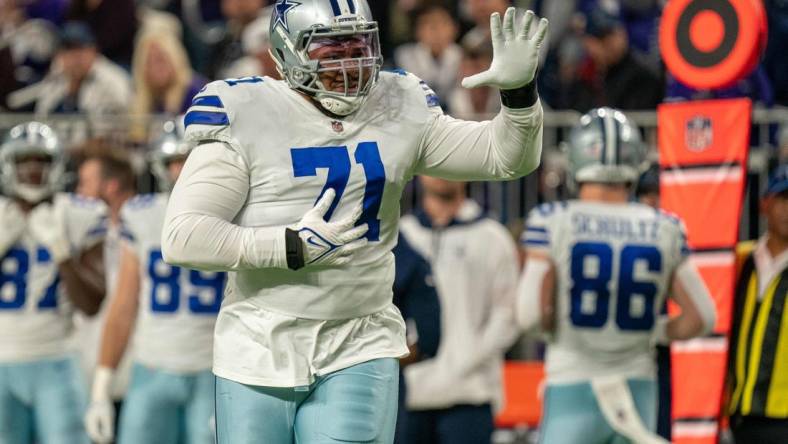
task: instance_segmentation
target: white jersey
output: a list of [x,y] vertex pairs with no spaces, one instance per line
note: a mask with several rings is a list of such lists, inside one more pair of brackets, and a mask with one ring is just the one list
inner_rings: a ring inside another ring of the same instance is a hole
[[639,203],[613,204],[577,201],[544,204],[534,209],[529,216],[522,240],[528,249],[546,251],[556,267],[556,329],[553,342],[548,345],[546,367],[548,381],[555,383],[584,381],[601,374],[653,378],[655,369],[651,333],[672,283],[674,271],[689,254],[682,222],[678,218]]
[[141,277],[138,315],[134,332],[134,360],[146,366],[173,372],[195,372],[210,369],[212,363],[213,333],[217,315],[221,304],[226,277],[225,273],[195,271],[172,266],[163,261],[161,250],[161,234],[168,197],[165,193],[135,196],[125,204],[121,212],[123,227],[121,234],[134,251],[139,261]]
[[[66,294],[65,287],[60,280],[58,270],[48,250],[34,240],[27,229],[19,239],[0,260],[0,338],[0,362],[20,362],[61,357],[69,352],[73,308]],[[103,239],[107,229],[106,207],[99,201],[64,193],[54,195],[52,206],[65,207],[63,211],[67,234],[73,251],[82,251]]]
[[[330,118],[284,82],[262,77],[212,82],[198,94],[185,118],[187,140],[198,143],[223,142],[194,149],[172,194],[179,196],[171,202],[164,236],[170,238],[173,230],[184,230],[186,264],[200,264],[203,268],[232,270],[223,306],[217,322],[214,373],[247,384],[281,386],[306,385],[317,375],[376,358],[401,356],[407,353],[402,319],[392,302],[394,260],[391,251],[397,240],[401,191],[416,173],[429,173],[446,178],[483,179],[519,177],[536,167],[541,149],[541,105],[503,112],[491,122],[462,122],[443,115],[433,92],[414,75],[384,72],[359,111],[341,120]],[[363,202],[363,213],[357,224],[368,223],[369,246],[356,254],[352,263],[341,267],[307,267],[298,271],[250,265],[232,258],[246,255],[244,246],[233,243],[239,236],[220,233],[205,235],[214,223],[203,223],[192,208],[216,201],[222,221],[232,221],[219,230],[247,230],[247,226],[277,230],[296,224],[327,188],[333,188],[337,195],[325,218],[335,220],[347,216]],[[185,225],[171,218],[196,216]],[[199,190],[215,182],[208,197]],[[214,155],[224,156],[225,161],[205,160]]]

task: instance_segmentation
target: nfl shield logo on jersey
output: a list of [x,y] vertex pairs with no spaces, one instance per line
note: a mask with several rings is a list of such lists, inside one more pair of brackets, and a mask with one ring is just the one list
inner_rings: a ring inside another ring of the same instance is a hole
[[340,133],[344,131],[344,127],[342,122],[336,120],[331,122],[332,127],[335,132]]
[[697,152],[703,151],[711,145],[713,141],[713,134],[712,121],[710,118],[703,116],[696,116],[687,121],[686,125],[685,140],[688,149]]

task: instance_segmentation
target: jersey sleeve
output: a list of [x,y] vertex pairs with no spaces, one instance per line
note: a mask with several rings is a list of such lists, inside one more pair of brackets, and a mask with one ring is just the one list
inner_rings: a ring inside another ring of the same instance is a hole
[[232,123],[235,117],[236,110],[233,104],[238,91],[231,91],[232,86],[226,80],[212,82],[205,86],[194,98],[190,107],[184,117],[185,132],[184,136],[187,141],[197,144],[213,141],[219,141],[238,148],[239,144],[232,132]]
[[152,207],[156,202],[157,195],[153,194],[143,194],[134,197],[125,203],[121,210],[120,217],[121,221],[120,234],[122,241],[128,245],[134,253],[141,257],[141,249],[144,248],[142,238],[144,231],[140,224],[146,224],[148,219],[145,215],[145,209]]
[[460,120],[444,114],[440,111],[438,99],[425,83],[418,81],[418,86],[425,92],[428,102],[434,102],[430,116],[425,125],[419,147],[419,157],[415,169],[415,174],[423,174],[453,180],[508,180],[521,177],[535,170],[541,159],[542,143],[543,111],[539,101],[529,108],[514,109],[503,106],[498,115],[491,120],[482,122]]
[[521,236],[521,245],[528,250],[533,251],[541,251],[549,253],[552,242],[554,226],[553,221],[556,211],[556,203],[551,202],[542,204],[532,209],[527,218],[525,227]]
[[670,257],[673,258],[673,270],[679,267],[690,255],[691,251],[688,242],[686,226],[682,219],[675,214],[660,210],[660,217],[667,230],[669,242],[667,246],[670,253]]
[[78,250],[85,250],[102,241],[106,236],[109,227],[108,210],[106,206],[102,201],[68,193],[56,195],[53,203],[56,211],[63,215],[67,234],[72,247]]

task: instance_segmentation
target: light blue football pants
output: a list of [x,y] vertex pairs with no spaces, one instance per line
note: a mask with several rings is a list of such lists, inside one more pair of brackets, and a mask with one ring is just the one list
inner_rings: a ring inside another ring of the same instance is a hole
[[83,415],[85,411],[85,388],[76,360],[72,358],[45,360],[24,363],[0,364],[0,444],[30,444],[34,442],[41,444],[87,444],[88,439],[83,426]]
[[219,444],[294,444],[362,443],[389,444],[393,443],[397,411],[398,377],[399,365],[397,359],[385,358],[362,363],[333,373],[317,377],[311,386],[300,388],[279,388],[250,386],[217,377],[216,393],[217,411],[217,435]]
[[[590,383],[578,383],[576,384],[550,384],[546,388],[540,443],[547,444],[623,444],[631,441],[617,434],[608,423],[598,405]],[[627,383],[631,392],[635,406],[646,428],[651,431],[656,431],[657,386],[655,381],[644,379],[629,379]]]
[[167,372],[135,364],[132,370],[131,381],[122,406],[118,434],[118,444],[134,444],[149,443],[172,444],[182,443],[195,444],[210,444],[214,442],[214,432],[211,424],[214,411],[214,375],[208,370],[191,374],[180,374]]

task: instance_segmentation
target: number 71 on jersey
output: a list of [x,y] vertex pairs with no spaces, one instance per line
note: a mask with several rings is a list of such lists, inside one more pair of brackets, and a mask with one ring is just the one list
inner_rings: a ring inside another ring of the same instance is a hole
[[[328,170],[326,183],[316,201],[320,198],[327,189],[334,188],[336,195],[324,217],[326,221],[330,219],[342,197],[350,177],[351,169],[351,161],[347,146],[329,146],[327,147],[308,147],[291,149],[291,154],[294,176],[299,177],[317,176],[317,169],[324,168]],[[368,230],[365,236],[369,241],[379,241],[380,229],[380,220],[378,216],[382,200],[386,177],[377,142],[360,142],[357,147],[354,156],[355,162],[363,167],[366,180],[362,214],[355,226],[368,224]]]

